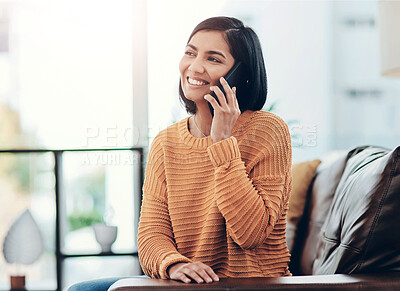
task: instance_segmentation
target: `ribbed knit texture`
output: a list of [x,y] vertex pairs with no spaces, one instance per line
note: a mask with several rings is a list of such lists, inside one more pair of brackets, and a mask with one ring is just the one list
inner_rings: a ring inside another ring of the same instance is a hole
[[233,129],[231,137],[214,144],[210,136],[200,139],[191,135],[188,129],[188,118],[172,125],[158,134],[154,140],[149,153],[143,190],[143,197],[138,237],[140,261],[144,272],[152,278],[168,278],[167,269],[172,263],[200,261],[208,265],[221,277],[269,277],[290,275],[288,265],[290,258],[285,241],[286,215],[291,184],[291,145],[289,131],[284,121],[272,113],[260,111],[246,111],[240,115]]

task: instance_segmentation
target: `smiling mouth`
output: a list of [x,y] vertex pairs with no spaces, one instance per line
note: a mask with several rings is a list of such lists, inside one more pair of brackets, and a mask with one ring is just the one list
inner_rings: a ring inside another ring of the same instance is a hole
[[195,80],[189,77],[187,77],[187,80],[190,85],[202,86],[210,84],[207,82],[203,81]]

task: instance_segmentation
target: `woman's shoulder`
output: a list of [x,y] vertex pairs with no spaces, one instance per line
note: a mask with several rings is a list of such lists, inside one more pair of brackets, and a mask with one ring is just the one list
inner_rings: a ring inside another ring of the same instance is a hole
[[238,140],[239,144],[246,144],[250,143],[256,145],[253,150],[262,156],[271,154],[272,153],[281,153],[282,151],[290,153],[291,149],[291,139],[288,127],[285,121],[277,115],[273,113],[265,111],[254,111],[247,115],[248,119],[247,125],[243,127],[243,132],[238,134]]
[[264,121],[277,124],[286,125],[286,122],[279,116],[271,112],[267,111],[263,111],[259,110],[261,111],[254,111],[254,115],[253,118],[259,121]]
[[175,138],[179,138],[179,131],[180,131],[182,127],[184,127],[187,122],[187,118],[185,118],[181,120],[170,125],[166,128],[162,130],[155,136],[153,140],[152,145],[160,145],[160,146],[164,143],[170,140]]
[[268,130],[275,130],[279,129],[281,130],[288,131],[288,127],[286,123],[282,118],[275,114],[267,111],[257,110],[259,111],[247,111],[243,113],[244,117],[242,123],[242,128],[244,125],[245,130],[250,130],[256,128],[263,130],[263,131]]

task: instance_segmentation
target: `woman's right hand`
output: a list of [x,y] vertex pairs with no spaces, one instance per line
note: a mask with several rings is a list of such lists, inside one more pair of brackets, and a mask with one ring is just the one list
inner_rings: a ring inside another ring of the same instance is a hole
[[168,270],[168,274],[170,278],[175,280],[179,280],[185,283],[190,283],[192,279],[198,283],[204,283],[202,282],[210,283],[214,281],[219,281],[219,279],[212,269],[212,268],[203,263],[199,262],[195,262],[191,263],[177,263],[170,266]]

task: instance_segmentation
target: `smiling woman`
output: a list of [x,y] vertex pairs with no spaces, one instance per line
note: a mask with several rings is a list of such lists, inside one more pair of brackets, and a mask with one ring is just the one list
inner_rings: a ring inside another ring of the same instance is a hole
[[[188,283],[210,283],[226,277],[274,277],[291,275],[288,266],[290,256],[285,242],[286,218],[291,182],[291,147],[289,131],[285,122],[274,114],[260,110],[266,101],[267,83],[264,62],[258,37],[251,28],[247,27],[238,19],[226,17],[214,17],[201,22],[192,32],[179,65],[180,73],[180,95],[190,116],[166,128],[155,137],[149,152],[143,190],[143,197],[138,236],[139,257],[143,271],[151,278],[173,279]],[[239,63],[247,70],[242,71],[245,82],[239,85],[230,83],[223,77]],[[86,290],[81,283],[75,290]]]
[[[149,153],[138,239],[140,260],[144,273],[153,278],[170,278],[188,283],[192,281],[199,283],[218,281],[220,277],[269,277],[291,275],[288,269],[289,255],[285,240],[285,222],[291,183],[290,169],[291,163],[290,137],[286,124],[278,117],[270,113],[259,111],[266,101],[267,83],[264,62],[258,38],[252,29],[244,26],[240,20],[227,17],[214,17],[201,22],[191,34],[180,63],[180,97],[191,116],[167,128],[155,138]],[[242,63],[247,72],[245,85],[230,84],[223,78],[238,61]],[[214,92],[218,101],[210,95]],[[209,104],[211,104],[214,114],[210,111]]]
[[179,67],[181,75],[181,85],[186,98],[196,103],[208,103],[203,97],[210,92],[210,86],[218,85],[220,77],[225,75],[232,68],[235,61],[225,40],[222,32],[218,31],[206,31],[202,30],[195,34],[187,45],[184,56],[182,58]]
[[[219,17],[215,17],[202,22],[194,29],[189,38],[186,49],[185,55],[191,56],[193,61],[199,58],[198,53],[198,49],[203,49],[208,63],[214,63],[218,69],[226,72],[219,76],[225,75],[235,62],[243,62],[249,70],[247,78],[252,85],[241,88],[238,94],[252,96],[239,101],[240,110],[243,112],[248,109],[255,110],[259,110],[266,101],[267,91],[267,79],[262,51],[258,37],[252,29],[248,27],[244,27],[242,21],[237,21],[233,18],[225,18],[225,22],[219,21]],[[181,80],[179,87],[180,97],[184,104],[188,113],[192,114],[196,113],[196,103],[190,100],[183,90],[182,75],[182,70],[189,65],[191,60],[184,56],[180,62]],[[211,76],[215,71],[212,66],[207,66],[199,69],[204,69],[206,74],[209,72]],[[196,63],[190,65],[196,70],[197,60]],[[195,43],[200,43],[198,48]]]
[[[181,80],[180,84],[185,97],[189,100],[196,104],[196,108],[206,108],[205,110],[208,114],[208,101],[203,97],[210,93],[211,87],[219,85],[219,79],[227,73],[233,66],[235,62],[228,45],[224,38],[224,33],[220,31],[207,31],[203,30],[193,35],[186,47],[185,53],[181,60],[179,67],[181,75]],[[201,129],[196,123],[195,116],[192,120],[195,129],[192,129],[192,134],[198,137],[202,137],[210,135],[211,127],[211,122]],[[197,117],[203,120],[201,117],[199,113]]]

